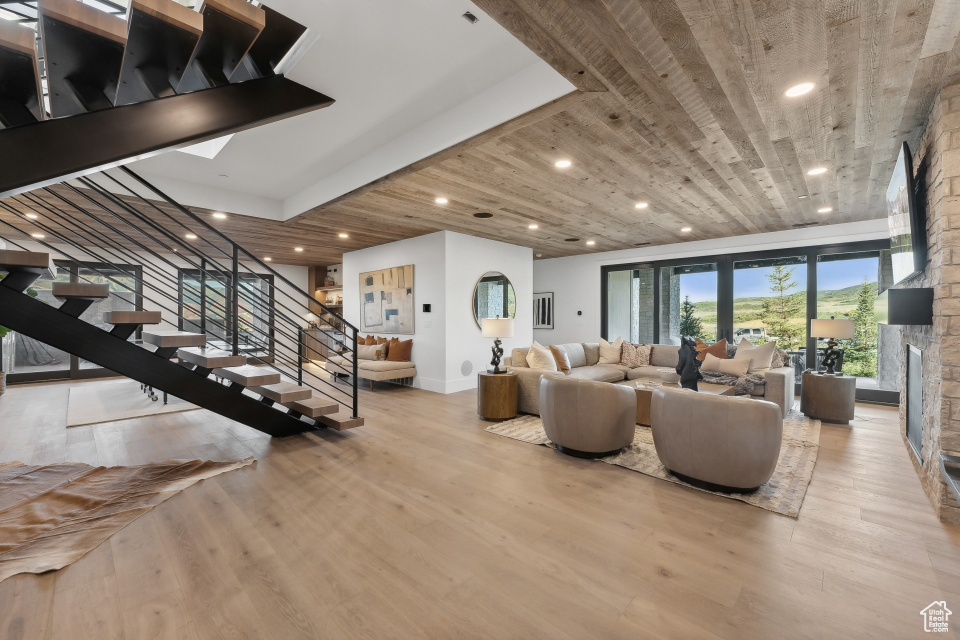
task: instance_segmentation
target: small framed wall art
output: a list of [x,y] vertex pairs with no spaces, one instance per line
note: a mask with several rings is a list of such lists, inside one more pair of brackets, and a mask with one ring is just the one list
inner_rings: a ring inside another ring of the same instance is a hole
[[534,313],[533,329],[554,329],[554,292],[546,292],[544,293],[534,293],[533,307]]

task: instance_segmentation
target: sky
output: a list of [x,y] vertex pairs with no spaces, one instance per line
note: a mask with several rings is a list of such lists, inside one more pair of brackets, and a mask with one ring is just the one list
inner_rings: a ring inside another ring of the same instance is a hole
[[[859,259],[818,263],[818,291],[841,289],[866,282],[877,282],[877,258]],[[747,269],[737,269],[734,273],[734,298],[766,296],[770,294],[770,284],[766,276],[772,272],[771,266]],[[717,273],[713,272],[681,274],[681,298],[689,296],[692,302],[716,300],[717,291]],[[806,285],[806,265],[790,265],[787,269],[793,269],[793,280],[798,284],[794,291],[802,291]]]

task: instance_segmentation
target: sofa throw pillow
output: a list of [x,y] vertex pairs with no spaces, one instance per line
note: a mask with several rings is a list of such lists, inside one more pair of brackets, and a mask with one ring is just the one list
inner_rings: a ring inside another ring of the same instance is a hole
[[363,360],[381,360],[383,357],[383,347],[376,345],[358,345],[357,354],[358,359]]
[[791,365],[791,357],[787,352],[781,349],[775,349],[771,364],[771,368],[778,368]]
[[550,350],[535,341],[528,351],[526,358],[527,364],[530,368],[534,369],[550,371],[558,371],[557,363]]
[[585,366],[592,366],[598,364],[599,360],[599,347],[598,343],[583,343],[582,345],[584,352],[585,362]]
[[703,362],[705,359],[707,354],[711,354],[720,359],[727,359],[726,339],[722,339],[710,345],[708,345],[697,337],[696,343],[696,347],[699,352],[697,359]]
[[755,346],[745,338],[739,344],[733,360],[751,360],[752,362],[747,373],[753,373],[763,371],[770,368],[776,346],[776,341],[772,340],[759,346]]
[[719,358],[711,354],[707,354],[700,371],[712,372],[734,376],[739,378],[747,375],[751,361],[748,359],[734,360],[723,358]]
[[388,346],[386,360],[393,362],[406,362],[411,361],[412,349],[412,339],[403,341],[392,338]]
[[613,343],[608,342],[601,337],[599,341],[599,364],[619,364],[621,357],[621,350],[623,342],[622,338],[618,337]]
[[620,364],[631,368],[635,368],[643,366],[649,366],[650,362],[651,345],[638,345],[624,342],[622,345]]
[[558,370],[564,374],[569,374],[572,367],[566,350],[563,346],[550,345],[549,349],[555,361]]
[[380,337],[376,337],[376,343],[378,347],[382,345],[383,349],[383,357],[380,359],[386,359],[387,355],[389,351],[389,346],[390,342],[386,338]]

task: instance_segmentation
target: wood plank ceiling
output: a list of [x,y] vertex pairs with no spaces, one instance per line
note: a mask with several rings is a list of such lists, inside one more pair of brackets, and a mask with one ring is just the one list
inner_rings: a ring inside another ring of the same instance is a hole
[[[575,93],[303,214],[284,226],[314,229],[336,239],[336,232],[351,233],[348,250],[445,229],[530,246],[544,258],[676,242],[884,217],[883,194],[901,141],[916,143],[940,86],[960,80],[960,14],[951,0],[494,0],[473,0],[476,4],[578,87]],[[786,98],[784,90],[802,82],[814,82],[814,89],[800,98]],[[553,166],[561,158],[573,162],[566,170]],[[476,219],[476,212],[492,212],[493,218]],[[807,173],[819,166],[827,170],[818,176]]]
[[[578,88],[571,94],[283,223],[235,215],[210,222],[249,250],[283,264],[337,264],[345,252],[441,230],[451,230],[532,247],[536,256],[546,258],[793,228],[798,225],[839,223],[884,217],[883,194],[901,141],[916,142],[941,86],[960,82],[960,16],[955,0],[474,0],[475,4],[533,50]],[[801,82],[813,82],[816,88],[800,98],[786,98],[783,91]],[[31,222],[2,210],[0,217],[29,232]],[[553,166],[561,158],[572,161],[568,169]],[[806,173],[817,166],[827,168],[820,176]],[[477,212],[492,213],[492,218],[474,218]]]

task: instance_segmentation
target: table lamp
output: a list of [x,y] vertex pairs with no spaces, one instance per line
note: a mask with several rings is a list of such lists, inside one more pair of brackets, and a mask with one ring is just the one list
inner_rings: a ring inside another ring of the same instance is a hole
[[827,368],[826,375],[842,375],[841,371],[836,373],[834,369],[840,355],[837,338],[849,339],[855,336],[855,325],[853,320],[837,320],[832,317],[828,319],[811,319],[810,337],[827,339],[827,346],[823,350],[823,363]]
[[513,337],[514,327],[514,320],[511,318],[501,318],[498,316],[495,318],[485,318],[481,319],[481,327],[483,337],[494,338],[494,345],[492,348],[493,357],[490,363],[493,368],[488,368],[488,372],[494,374],[505,373],[507,372],[499,367],[503,351],[500,338],[508,338]]

